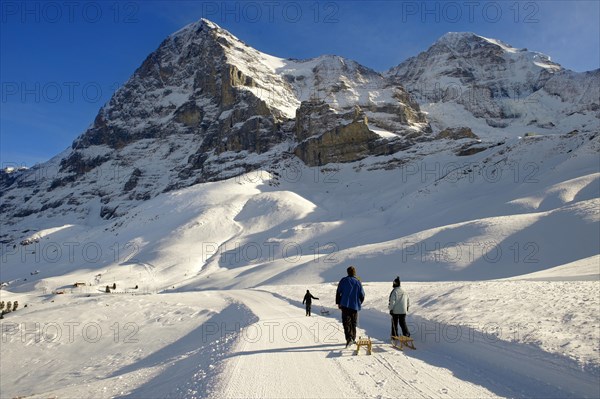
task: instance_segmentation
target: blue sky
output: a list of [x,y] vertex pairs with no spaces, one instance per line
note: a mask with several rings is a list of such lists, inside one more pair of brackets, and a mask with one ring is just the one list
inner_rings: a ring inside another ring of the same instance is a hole
[[383,71],[428,48],[435,40],[448,31],[467,31],[502,40],[512,45],[546,53],[563,66],[578,71],[600,68],[600,1],[288,1],[283,0],[230,2],[222,1],[4,1],[0,2],[0,166],[29,166],[46,160],[68,147],[92,122],[98,110],[167,35],[202,17],[208,18],[259,50],[282,57],[307,58],[325,54],[335,54],[350,58],[376,70]]

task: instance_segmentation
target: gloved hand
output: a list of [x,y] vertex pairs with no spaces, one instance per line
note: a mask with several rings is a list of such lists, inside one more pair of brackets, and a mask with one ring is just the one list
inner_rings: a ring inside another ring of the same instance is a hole
[[391,309],[389,312],[390,315],[393,315],[393,311]]

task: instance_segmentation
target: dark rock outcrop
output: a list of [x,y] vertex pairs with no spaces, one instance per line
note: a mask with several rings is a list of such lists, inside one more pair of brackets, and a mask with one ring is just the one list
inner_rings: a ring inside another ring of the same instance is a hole
[[456,128],[447,128],[442,131],[436,135],[436,139],[445,139],[456,140],[468,138],[471,139],[480,139],[477,135],[473,133],[471,129],[467,127],[460,127]]

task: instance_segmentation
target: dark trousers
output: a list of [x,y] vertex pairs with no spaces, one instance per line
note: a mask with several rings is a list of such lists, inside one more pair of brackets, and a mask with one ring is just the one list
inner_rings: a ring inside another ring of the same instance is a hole
[[342,322],[344,329],[346,343],[356,340],[356,329],[358,317],[358,311],[353,309],[342,307]]
[[311,316],[311,304],[307,303],[306,306],[306,316]]
[[406,314],[391,314],[392,318],[392,321],[391,336],[399,336],[398,331],[398,323],[400,326],[402,331],[402,335],[409,337],[410,337],[410,333],[406,324]]

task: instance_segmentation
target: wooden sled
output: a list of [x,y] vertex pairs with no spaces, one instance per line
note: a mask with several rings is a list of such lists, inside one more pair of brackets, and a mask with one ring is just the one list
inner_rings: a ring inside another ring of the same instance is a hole
[[391,337],[392,345],[399,350],[403,350],[403,347],[407,347],[416,350],[416,347],[414,346],[414,342],[413,338],[408,337],[404,336],[393,336]]
[[362,346],[366,347],[367,352],[367,356],[372,354],[372,343],[371,339],[367,337],[368,338],[359,337],[359,339],[355,341],[357,346],[356,349],[356,353],[354,354],[358,355],[361,347]]

